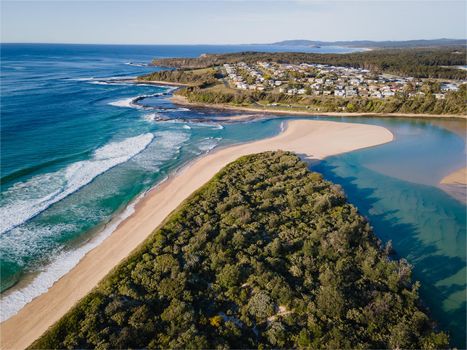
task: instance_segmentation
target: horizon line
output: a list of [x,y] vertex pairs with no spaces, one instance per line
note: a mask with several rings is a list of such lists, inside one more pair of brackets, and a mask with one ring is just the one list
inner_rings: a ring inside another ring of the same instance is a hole
[[343,39],[341,40],[329,40],[297,39],[287,39],[266,43],[97,43],[75,42],[30,42],[26,41],[4,42],[0,41],[0,45],[7,44],[20,44],[43,45],[112,45],[141,46],[174,46],[178,45],[189,46],[216,46],[220,45],[224,46],[245,45],[272,45],[283,42],[292,41],[305,41],[327,43],[358,42],[362,41],[378,43],[385,42],[397,42],[420,41],[450,40],[464,40],[467,46],[467,38],[434,38],[430,39],[422,38],[417,38],[415,39],[393,40],[385,39],[387,40],[356,39],[348,40]]

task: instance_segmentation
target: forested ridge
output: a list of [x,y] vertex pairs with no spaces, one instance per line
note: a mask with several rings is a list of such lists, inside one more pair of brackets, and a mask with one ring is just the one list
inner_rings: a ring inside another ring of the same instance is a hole
[[384,49],[343,54],[292,53],[286,52],[267,53],[263,52],[246,52],[222,54],[208,54],[195,58],[173,58],[155,59],[152,63],[157,66],[177,68],[192,69],[211,67],[221,65],[225,63],[236,63],[240,62],[253,63],[260,61],[296,64],[304,63],[315,64],[323,64],[368,69],[376,73],[387,73],[418,78],[466,79],[466,72],[451,66],[466,65],[467,46],[458,46],[456,47],[422,48],[400,49]]
[[418,283],[412,283],[410,266],[404,261],[390,259],[390,246],[383,247],[373,233],[369,224],[346,199],[340,187],[324,180],[321,175],[309,171],[306,164],[292,153],[277,151],[245,156],[226,166],[205,185],[191,196],[125,261],[120,265],[56,324],[34,343],[31,348],[251,348],[442,348],[448,345],[447,334],[434,331],[433,323],[419,305]]

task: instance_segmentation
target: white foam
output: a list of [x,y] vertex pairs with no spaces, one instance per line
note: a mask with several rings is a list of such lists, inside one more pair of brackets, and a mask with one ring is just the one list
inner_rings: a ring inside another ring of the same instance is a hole
[[160,86],[166,88],[166,92],[169,93],[174,91],[178,89],[180,87],[176,86],[172,86],[162,85]]
[[136,108],[139,106],[134,105],[134,97],[129,97],[131,98],[126,98],[111,102],[108,104],[110,105],[118,107]]
[[183,124],[183,128],[189,130],[191,130],[191,127],[189,125],[185,124],[184,126]]
[[103,81],[99,80],[89,81],[90,84],[99,85],[103,85],[120,86],[125,86],[132,85],[131,83],[125,82],[124,81],[120,82]]
[[65,80],[80,81],[86,82],[88,83],[98,85],[132,85],[131,80],[135,79],[137,77],[135,76],[117,76],[113,77],[104,77],[100,78],[92,77],[72,78],[68,78]]
[[59,279],[67,273],[90,251],[102,243],[117,227],[120,223],[134,213],[136,204],[145,194],[141,194],[138,198],[125,208],[125,210],[107,225],[99,234],[89,241],[76,249],[68,251],[63,251],[34,278],[31,283],[20,289],[14,290],[10,293],[6,293],[0,300],[0,322],[3,322],[15,314],[35,298],[44,293]]
[[[38,296],[44,293],[59,279],[67,273],[91,250],[100,244],[115,230],[119,223],[131,215],[134,211],[135,204],[142,198],[143,194],[112,221],[100,232],[93,238],[76,249],[61,252],[35,276],[33,280],[24,287],[5,293],[0,300],[0,319],[3,321],[14,315],[28,303]],[[133,157],[131,161],[139,168],[144,168],[148,170],[156,170],[168,160],[173,159],[179,154],[181,148],[190,138],[190,132],[183,129],[160,131],[151,136],[152,141],[146,148],[146,152],[141,152]],[[13,236],[8,241],[17,248],[16,236],[21,238],[21,245],[27,245],[26,239],[35,236],[47,236],[54,237],[64,230],[70,230],[74,228],[63,225],[56,225],[44,227],[38,227],[33,223],[12,229],[6,237]],[[119,156],[124,148],[123,141],[117,146],[109,144],[97,150],[94,154],[94,159],[112,159]],[[210,142],[216,141],[210,138]]]
[[146,121],[150,122],[154,122],[156,120],[157,114],[155,113],[150,113],[152,114],[147,114],[143,116],[143,119]]
[[173,131],[171,130],[167,130],[154,133],[154,140],[148,148],[146,152],[142,153],[132,160],[139,166],[149,171],[158,171],[163,164],[167,161],[177,157],[182,147],[190,138],[190,133],[182,130]]
[[66,168],[53,173],[49,173],[36,176],[25,182],[17,183],[3,194],[0,209],[0,233],[7,231],[25,222],[46,209],[51,205],[61,200],[91,182],[94,178],[116,166],[127,161],[145,149],[151,142],[155,135],[148,133],[134,137],[131,137],[119,142],[112,142],[96,150],[92,159],[77,162],[70,165]]
[[202,128],[217,129],[221,129],[225,128],[221,125],[216,123],[208,122],[191,121],[188,119],[185,119],[181,120],[176,120],[173,122],[182,122],[187,123],[189,124],[191,128]]
[[126,65],[141,67],[146,67],[150,65],[148,63],[144,63],[130,62],[125,62]]
[[79,81],[91,81],[95,79],[94,77],[84,77],[82,78],[69,78],[66,80]]
[[221,138],[217,138],[209,137],[200,141],[197,145],[198,149],[204,153],[204,152],[208,153],[218,145]]
[[139,100],[146,98],[154,97],[163,95],[163,93],[153,93],[155,94],[151,94],[139,95],[134,97],[124,98],[116,101],[110,102],[109,101],[109,105],[110,105],[118,107],[135,108],[139,109],[144,108],[144,107],[137,104],[135,103]]
[[176,112],[183,111],[190,111],[190,109],[182,107],[179,108],[169,109],[167,110],[170,111],[178,111]]

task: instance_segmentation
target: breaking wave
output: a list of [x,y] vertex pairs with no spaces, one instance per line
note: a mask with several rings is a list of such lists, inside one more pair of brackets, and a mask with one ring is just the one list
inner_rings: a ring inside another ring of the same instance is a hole
[[202,152],[209,152],[213,149],[218,145],[221,138],[208,137],[200,141],[197,145],[198,149]]
[[[134,213],[135,206],[143,196],[143,194],[130,204],[126,208],[117,218],[113,220],[95,237],[75,250],[63,251],[54,258],[52,262],[45,267],[32,281],[25,286],[9,293],[2,297],[0,301],[0,323],[14,315],[33,299],[46,292],[59,279],[67,273],[90,251],[102,243],[118,226],[124,220]],[[60,229],[59,225],[53,228]]]
[[0,233],[5,232],[27,221],[40,213],[53,204],[63,199],[88,184],[99,175],[118,165],[127,161],[145,149],[153,139],[153,134],[149,133],[129,138],[122,141],[109,143],[95,150],[92,159],[76,162],[63,169],[56,172],[43,174],[35,176],[25,182],[20,182],[11,187],[3,194],[0,209],[0,215],[2,219],[0,223]]
[[146,98],[161,96],[167,94],[163,92],[159,92],[157,93],[151,94],[139,95],[135,97],[129,97],[118,100],[117,101],[109,102],[109,106],[110,105],[118,107],[135,108],[139,109],[147,107],[137,104],[138,100],[139,101]]

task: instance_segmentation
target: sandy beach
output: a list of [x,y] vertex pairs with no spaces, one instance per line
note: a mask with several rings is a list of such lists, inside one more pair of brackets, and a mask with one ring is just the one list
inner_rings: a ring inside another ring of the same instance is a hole
[[107,275],[115,266],[123,260],[149,236],[164,220],[176,208],[192,193],[205,183],[224,166],[243,155],[278,149],[293,151],[308,160],[321,159],[333,155],[389,142],[393,139],[392,132],[382,127],[370,125],[342,123],[325,121],[299,120],[288,122],[285,131],[272,138],[234,146],[217,150],[199,158],[173,175],[166,181],[149,192],[136,207],[135,213],[120,224],[118,228],[100,245],[91,251],[67,274],[59,280],[46,292],[28,304],[17,314],[0,325],[2,349],[22,349],[28,346],[61,317],[80,299],[93,289],[103,277]]
[[440,182],[440,187],[449,194],[464,203],[467,203],[467,168],[464,167],[457,170],[443,178]]
[[405,113],[373,113],[351,112],[319,112],[284,109],[272,107],[268,108],[262,107],[255,108],[251,107],[234,106],[226,104],[216,104],[194,103],[188,101],[186,97],[178,95],[173,95],[170,99],[173,103],[185,106],[199,107],[235,111],[242,111],[286,115],[320,116],[339,117],[360,117],[364,116],[369,117],[373,116],[378,117],[393,117],[416,118],[432,118],[455,119],[467,119],[467,115],[447,114],[427,114]]

